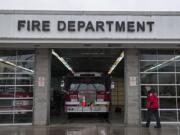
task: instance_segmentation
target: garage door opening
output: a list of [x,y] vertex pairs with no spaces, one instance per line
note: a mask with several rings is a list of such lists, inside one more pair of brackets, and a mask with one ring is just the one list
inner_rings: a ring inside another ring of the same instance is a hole
[[117,123],[124,124],[124,60],[124,51],[121,49],[99,49],[89,48],[87,49],[52,49],[51,77],[51,101],[50,110],[51,114],[50,119],[51,124],[82,123]]

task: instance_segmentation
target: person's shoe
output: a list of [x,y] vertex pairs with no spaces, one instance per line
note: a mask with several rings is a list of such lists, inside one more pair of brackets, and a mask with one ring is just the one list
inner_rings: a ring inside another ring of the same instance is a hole
[[161,128],[161,126],[154,126],[154,128]]

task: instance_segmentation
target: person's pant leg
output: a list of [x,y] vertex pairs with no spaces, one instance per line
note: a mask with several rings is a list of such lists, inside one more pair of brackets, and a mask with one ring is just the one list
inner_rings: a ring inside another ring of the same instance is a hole
[[152,113],[152,109],[148,109],[147,112],[147,117],[146,115],[147,118],[146,127],[149,127],[150,125]]
[[158,111],[158,109],[154,109],[153,113],[154,113],[156,120],[156,125],[157,127],[161,127],[159,114]]

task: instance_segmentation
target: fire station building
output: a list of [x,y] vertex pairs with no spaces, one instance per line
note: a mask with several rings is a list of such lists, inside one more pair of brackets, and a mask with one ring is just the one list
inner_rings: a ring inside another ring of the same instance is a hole
[[[180,13],[176,12],[117,12],[69,11],[0,11],[0,12],[0,125],[47,125],[51,124],[52,119],[57,112],[61,112],[58,117],[64,116],[61,109],[57,111],[58,107],[63,108],[63,95],[61,90],[59,100],[54,93],[60,90],[62,79],[68,72],[77,71],[87,72],[91,71],[107,73],[111,75],[114,83],[114,87],[111,93],[111,109],[110,118],[118,120],[117,123],[131,125],[140,125],[146,121],[146,108],[145,104],[147,91],[146,86],[153,88],[157,91],[160,105],[159,112],[162,124],[180,124],[180,26]],[[67,62],[60,62],[60,58]],[[119,119],[114,118],[119,116]]]

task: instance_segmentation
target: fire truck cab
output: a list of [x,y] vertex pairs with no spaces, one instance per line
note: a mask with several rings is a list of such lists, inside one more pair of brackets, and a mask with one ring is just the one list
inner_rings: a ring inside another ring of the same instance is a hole
[[64,92],[65,90],[65,113],[104,113],[108,114],[109,113],[111,89],[111,81],[110,76],[106,75],[102,73],[94,72],[78,72],[80,73],[75,73],[75,74],[71,76],[67,76],[65,79]]

